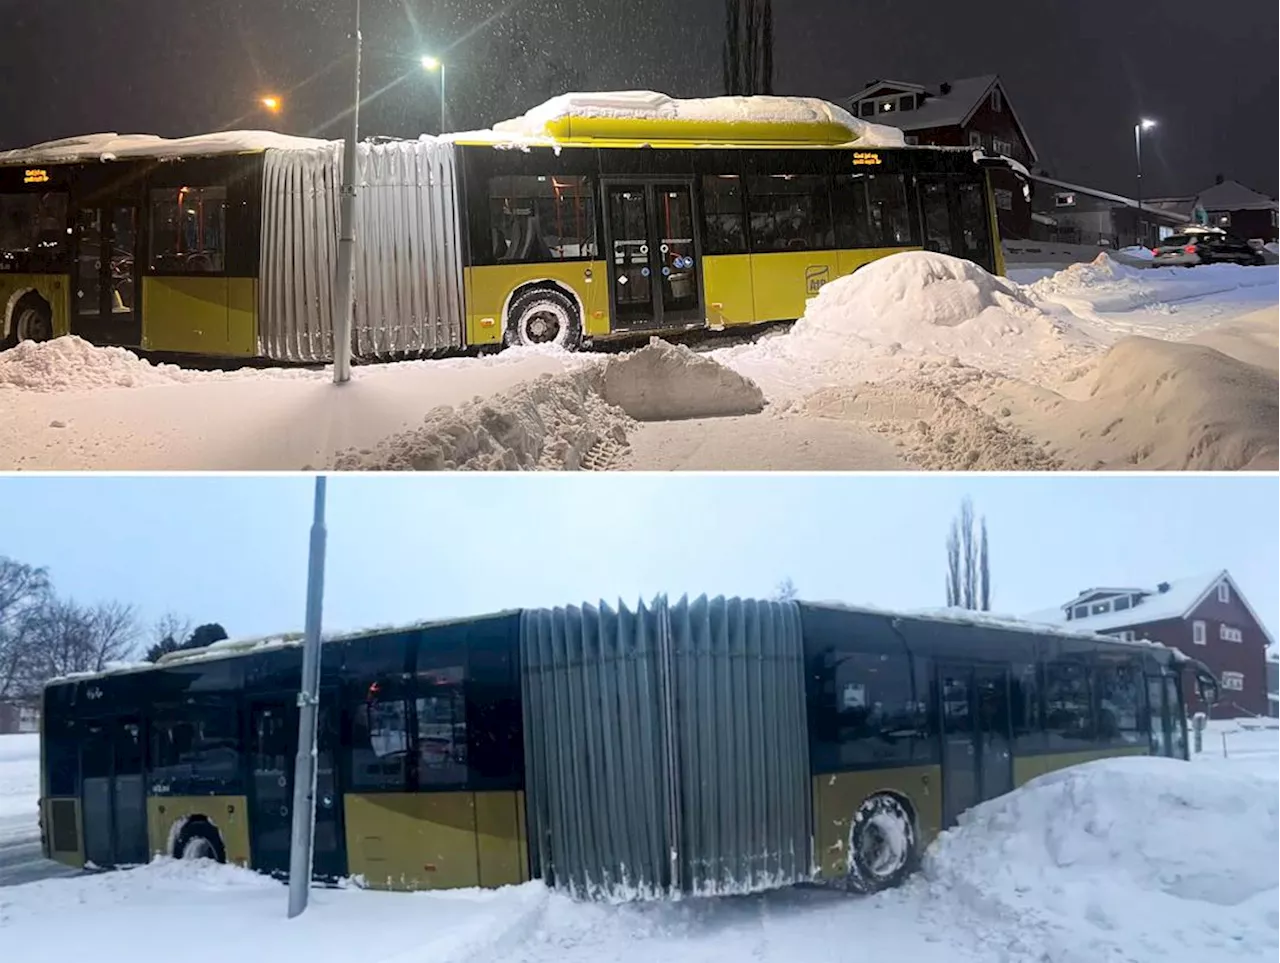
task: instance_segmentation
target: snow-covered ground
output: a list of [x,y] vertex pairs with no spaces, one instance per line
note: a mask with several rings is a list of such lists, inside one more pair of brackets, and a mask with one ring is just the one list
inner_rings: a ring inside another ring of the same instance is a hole
[[[306,915],[287,921],[285,887],[237,868],[162,860],[139,870],[48,880],[0,889],[0,944],[9,958],[31,963],[89,958],[99,963],[204,963],[228,959],[368,963],[536,963],[685,961],[874,961],[1029,963],[1182,963],[1275,961],[1278,937],[1280,735],[1275,728],[1244,728],[1252,723],[1212,723],[1210,737],[1229,736],[1228,756],[1207,751],[1192,764],[1147,757],[1105,761],[1049,775],[973,810],[929,849],[922,872],[898,890],[862,900],[823,890],[791,890],[741,898],[611,906],[576,903],[535,883],[493,891],[390,894],[349,889],[315,890]],[[34,762],[29,747],[0,736],[0,760]],[[3,783],[32,806],[31,777],[9,771]]]
[[[825,286],[792,329],[771,331],[752,343],[700,352],[722,367],[714,376],[688,352],[645,355],[628,367],[626,356],[522,350],[486,357],[357,367],[351,384],[334,388],[325,370],[194,371],[144,362],[122,349],[98,349],[72,338],[0,353],[0,469],[183,470],[418,467],[761,468],[1120,468],[1219,469],[1276,467],[1278,269],[1217,264],[1194,269],[1126,267],[1106,256],[1050,274],[1032,268],[998,279],[965,261],[919,252],[886,258]],[[656,371],[673,398],[660,417],[600,401],[602,386]],[[735,409],[742,393],[740,375],[762,388],[767,405]]]

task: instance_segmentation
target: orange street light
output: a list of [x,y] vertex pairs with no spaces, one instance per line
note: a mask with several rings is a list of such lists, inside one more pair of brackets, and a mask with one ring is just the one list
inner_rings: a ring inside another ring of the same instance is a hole
[[282,107],[282,102],[277,96],[269,95],[261,98],[260,103],[263,108],[272,113],[278,113]]

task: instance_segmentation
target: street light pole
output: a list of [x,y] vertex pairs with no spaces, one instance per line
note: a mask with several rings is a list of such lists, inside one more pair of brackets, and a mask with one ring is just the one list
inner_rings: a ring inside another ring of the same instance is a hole
[[1143,212],[1142,201],[1142,165],[1141,154],[1142,132],[1155,126],[1155,121],[1147,119],[1142,119],[1134,126],[1137,175],[1137,217],[1135,235],[1136,242],[1145,246],[1142,234],[1142,216]]
[[423,69],[428,72],[439,72],[439,83],[440,95],[439,134],[444,134],[445,128],[446,94],[445,78],[446,64],[440,59],[432,55],[425,55],[420,58],[420,63]]
[[299,711],[298,748],[295,763],[290,861],[288,918],[295,918],[306,909],[312,872],[312,853],[314,836],[318,699],[320,668],[320,647],[326,540],[325,515],[326,477],[318,474],[315,480],[313,524],[311,528],[302,671],[297,703]]
[[360,80],[362,39],[360,25],[361,0],[355,0],[354,51],[354,95],[349,132],[344,143],[340,203],[340,231],[335,285],[334,322],[334,384],[341,384],[350,380],[355,248],[356,162],[359,132]]

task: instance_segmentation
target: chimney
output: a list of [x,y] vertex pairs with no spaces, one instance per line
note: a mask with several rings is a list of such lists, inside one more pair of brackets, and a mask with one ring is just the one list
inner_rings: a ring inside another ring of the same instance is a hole
[[1158,592],[1162,594],[1168,592],[1170,588],[1170,583],[1166,582],[1160,582],[1157,587]]
[[950,93],[952,88],[951,84],[948,82],[941,82],[939,89],[940,94],[944,96]]
[[1215,175],[1215,186],[1220,185],[1224,183],[1224,175],[1220,173]]

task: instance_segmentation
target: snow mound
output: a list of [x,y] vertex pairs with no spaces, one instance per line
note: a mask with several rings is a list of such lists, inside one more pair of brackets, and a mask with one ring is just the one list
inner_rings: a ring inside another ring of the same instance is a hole
[[[1120,249],[1118,253],[1135,260],[1148,261],[1153,261],[1155,256],[1153,251],[1145,246],[1138,245],[1136,246],[1131,246]],[[1105,251],[1104,253],[1099,256],[1105,256]]]
[[762,411],[765,403],[764,394],[756,383],[708,356],[653,338],[648,345],[638,350],[611,358],[604,367],[603,394],[605,400],[639,421],[659,421],[706,417],[752,414]]
[[479,398],[458,407],[442,406],[429,412],[420,427],[385,438],[372,449],[350,449],[337,455],[333,467],[339,470],[481,470],[580,469],[597,446],[616,450],[625,445],[627,432],[635,424],[623,411],[606,403],[601,396],[601,369],[587,368],[560,375],[546,374],[486,399]]
[[72,334],[41,343],[24,341],[0,354],[0,388],[15,388],[45,392],[185,383],[217,377],[219,373],[187,370],[171,364],[154,364],[121,347],[98,347]]
[[808,303],[804,314],[787,334],[716,352],[712,355],[745,375],[799,389],[886,379],[896,374],[918,372],[921,362],[951,363],[1004,372],[1026,373],[1027,369],[1061,368],[1074,346],[1059,323],[1036,307],[1018,285],[990,274],[973,262],[932,252],[905,252],[874,261],[852,274],[827,283]]
[[979,915],[1018,921],[1023,940],[1040,949],[1036,959],[1059,963],[1128,959],[1142,946],[1142,959],[1275,959],[1277,935],[1277,888],[1280,883],[1280,841],[1276,775],[1221,769],[1208,778],[1202,769],[1177,760],[1138,756],[1079,765],[1035,779],[1013,792],[973,808],[932,844],[924,859],[925,884],[933,893],[962,898]]
[[765,96],[676,99],[661,93],[641,90],[585,93],[573,92],[554,97],[517,118],[493,124],[494,132],[521,137],[546,137],[549,126],[563,120],[577,118],[609,118],[645,120],[671,120],[695,122],[751,122],[841,126],[849,132],[849,140],[865,146],[900,147],[905,143],[901,130],[860,120],[836,105],[816,98]]

